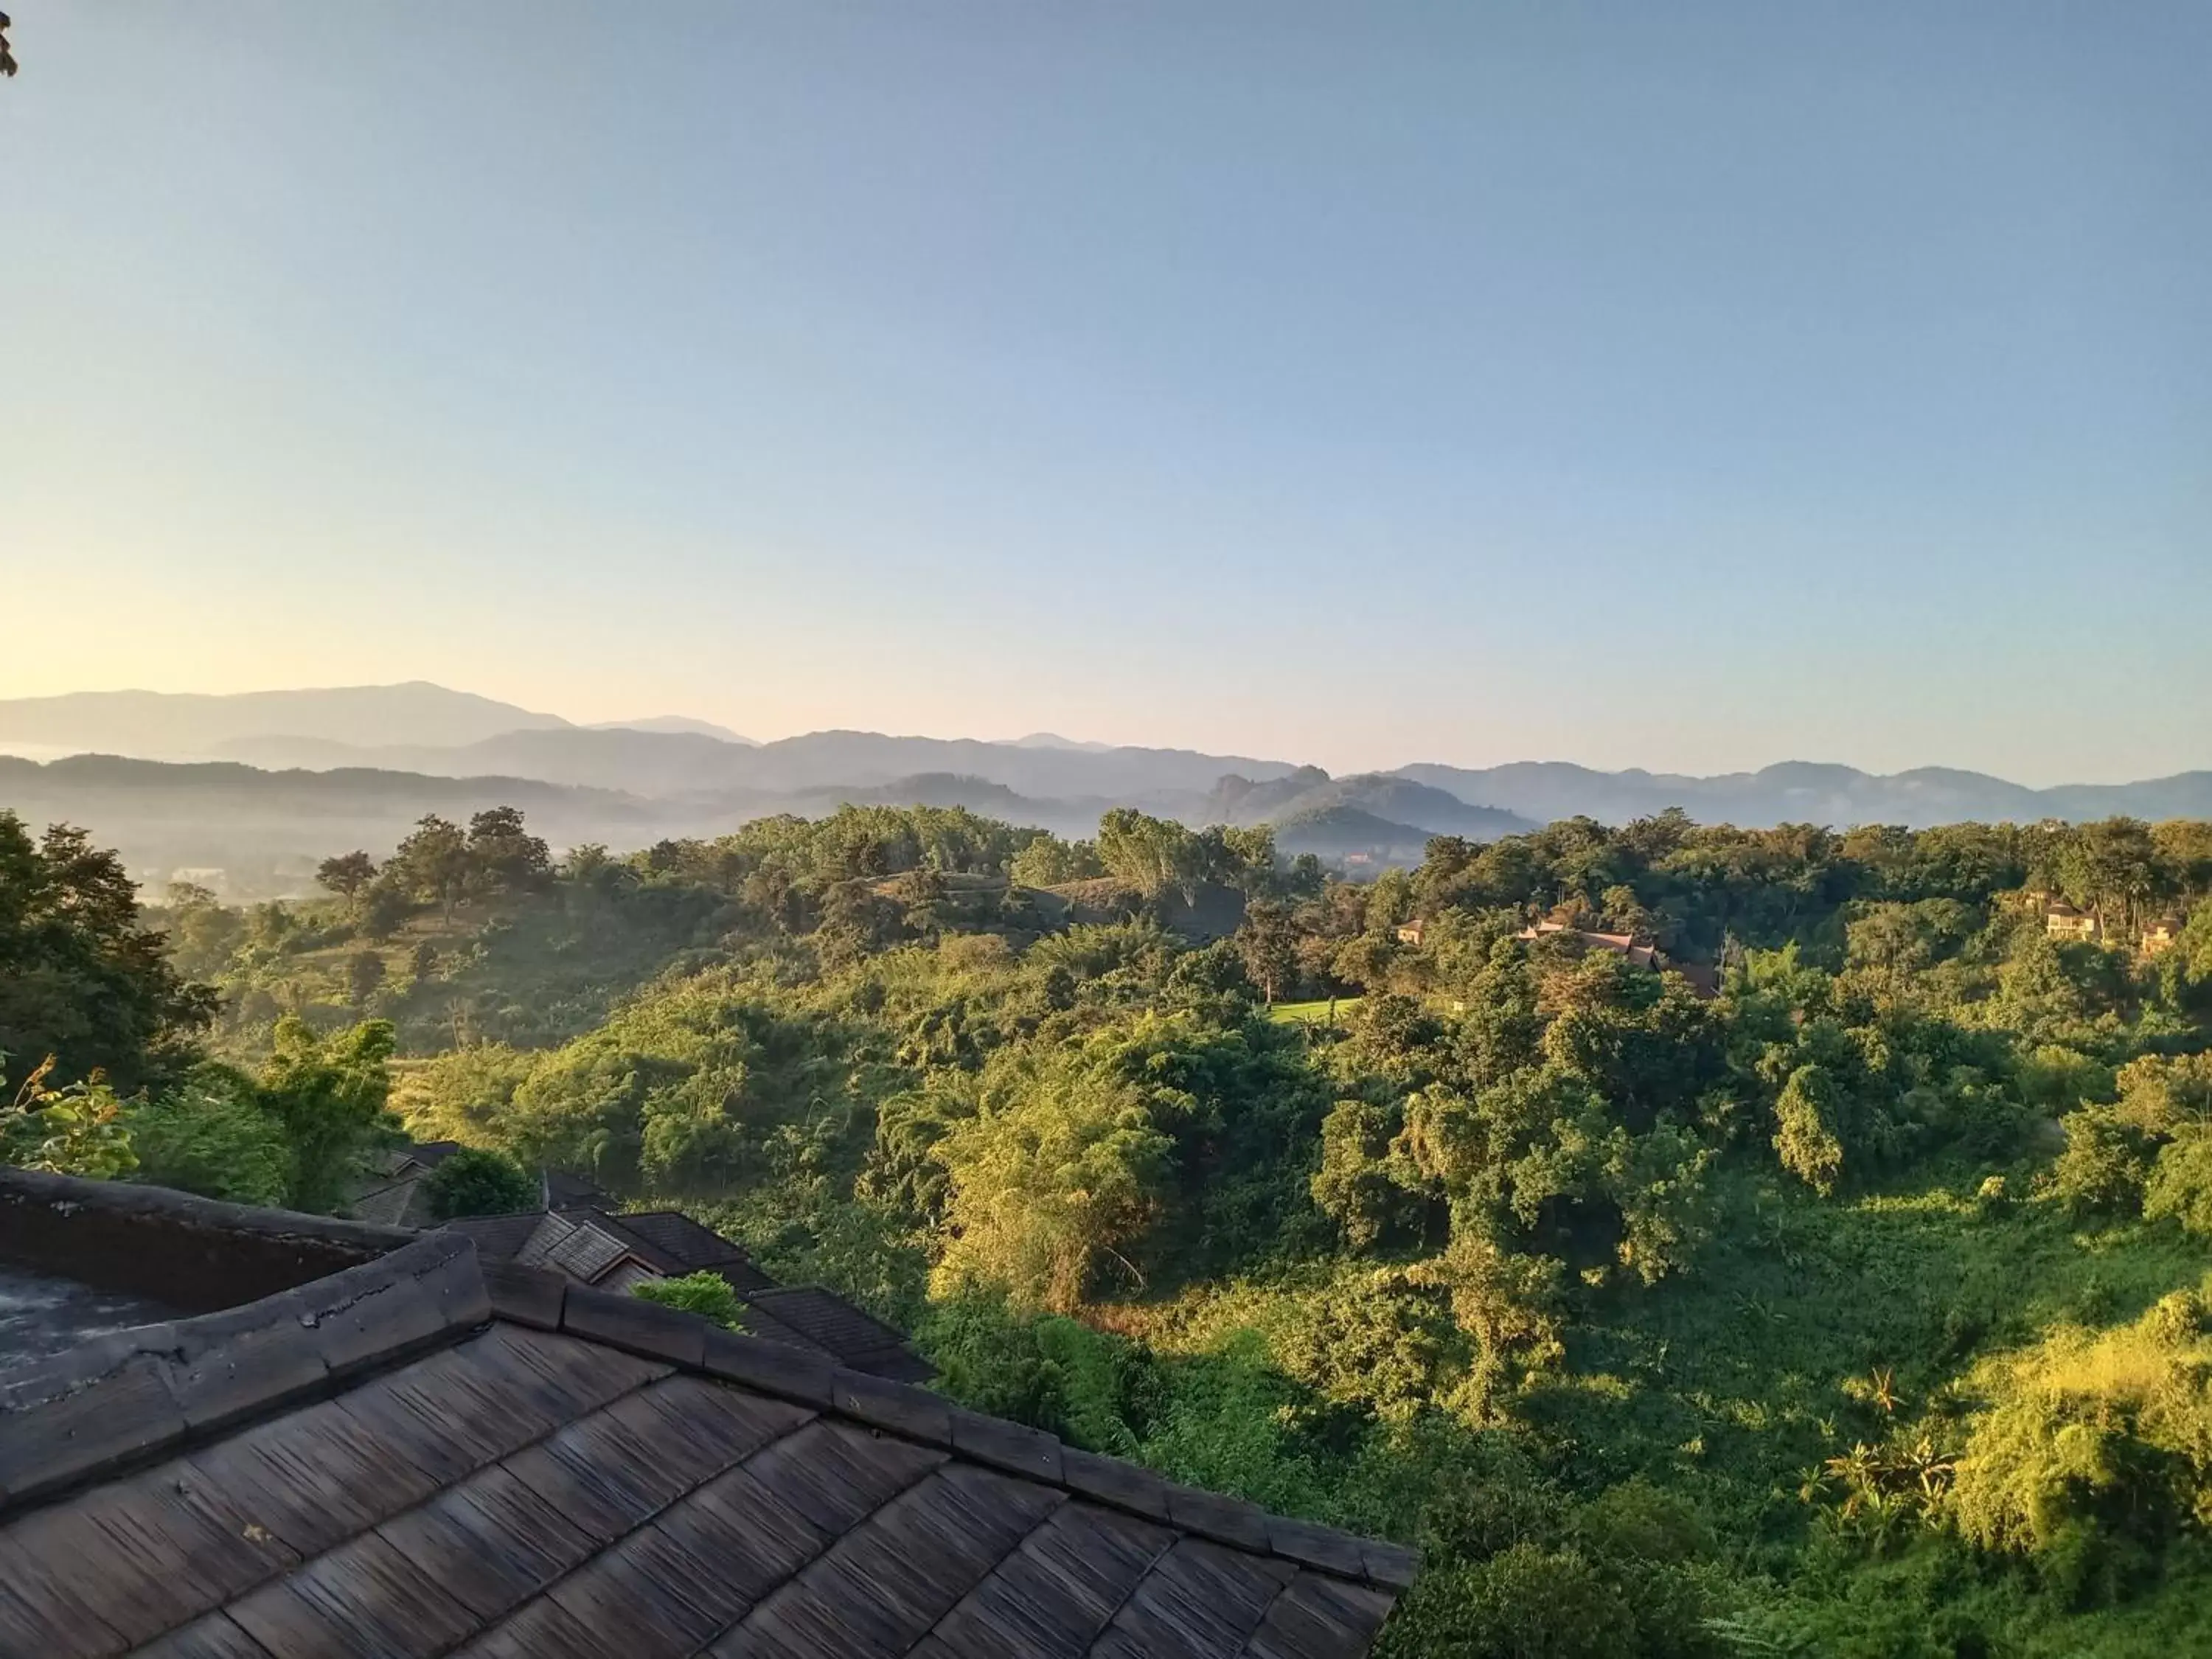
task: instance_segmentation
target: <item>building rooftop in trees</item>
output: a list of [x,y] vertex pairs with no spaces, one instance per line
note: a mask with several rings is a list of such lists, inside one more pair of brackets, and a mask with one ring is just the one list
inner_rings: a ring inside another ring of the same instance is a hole
[[0,1653],[71,1659],[138,1652],[168,1659],[286,1659],[325,1654],[651,1659],[884,1656],[1254,1656],[1326,1659],[1364,1654],[1416,1565],[1409,1551],[1272,1516],[813,1355],[526,1267],[481,1266],[465,1234],[418,1235],[89,1182],[0,1170],[0,1261],[43,1272],[59,1253],[182,1310],[251,1296],[243,1304],[115,1333],[0,1373]]
[[1602,950],[1624,957],[1633,965],[1656,970],[1667,965],[1662,952],[1654,945],[1638,942],[1633,935],[1574,929],[1558,922],[1545,921],[1523,928],[1515,937],[1524,941],[1562,936],[1577,940],[1586,950]]

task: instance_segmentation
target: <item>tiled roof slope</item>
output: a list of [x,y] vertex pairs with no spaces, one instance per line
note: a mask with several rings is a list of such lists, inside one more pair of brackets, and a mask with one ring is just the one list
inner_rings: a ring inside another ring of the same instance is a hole
[[816,1286],[767,1288],[743,1296],[744,1322],[762,1326],[755,1334],[775,1339],[775,1328],[795,1332],[804,1343],[858,1369],[903,1382],[925,1382],[935,1374],[930,1365],[907,1348],[904,1336],[843,1298]]
[[[662,1271],[736,1270],[751,1276],[763,1287],[770,1282],[753,1267],[744,1249],[681,1211],[661,1211],[616,1212],[611,1218],[668,1263]],[[738,1288],[749,1288],[732,1279]]]
[[436,1224],[430,1211],[429,1194],[420,1172],[359,1194],[345,1206],[355,1218],[376,1224],[421,1228]]
[[527,1244],[544,1218],[544,1212],[533,1211],[500,1215],[453,1218],[441,1224],[447,1230],[466,1234],[475,1243],[480,1261],[488,1263],[512,1259]]
[[1414,1564],[1408,1551],[1275,1517],[797,1350],[725,1332],[692,1316],[520,1268],[479,1269],[471,1245],[448,1233],[234,1311],[116,1334],[58,1361],[0,1374],[0,1655],[76,1659],[132,1652],[168,1659],[309,1659],[335,1654],[517,1659],[824,1659],[910,1654],[938,1659],[1252,1656],[1254,1659],[1338,1659],[1364,1653]]

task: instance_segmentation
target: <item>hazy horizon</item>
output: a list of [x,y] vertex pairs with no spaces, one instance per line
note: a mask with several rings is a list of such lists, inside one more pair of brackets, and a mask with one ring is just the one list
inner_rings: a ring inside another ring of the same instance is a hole
[[368,9],[21,0],[0,112],[17,257],[0,263],[11,351],[0,417],[10,609],[69,623],[0,663],[0,698],[133,686],[199,693],[428,679],[586,723],[682,714],[763,739],[834,727],[1010,739],[1029,732],[1367,769],[1542,759],[1704,775],[1811,759],[1885,774],[1940,764],[2034,785],[2136,781],[2205,767],[2212,663],[2181,635],[2212,599],[2212,223],[2209,11],[2155,3],[2116,19],[2057,3],[1813,15],[1736,6],[1032,8],[975,3],[787,8],[397,3]]
[[[1520,754],[1493,761],[1462,761],[1447,755],[1421,754],[1332,766],[1294,750],[1206,749],[1193,744],[1139,738],[1121,746],[1176,750],[1302,765],[1319,765],[1337,777],[1389,773],[1404,766],[1434,763],[1477,769],[1519,763],[1565,763],[1609,774],[1632,771],[1704,777],[1751,775],[1775,766],[1794,763],[1856,765],[1847,758],[1814,754],[1778,755],[1746,765],[1717,767],[1705,772],[1683,773],[1682,769],[1645,765],[1599,766],[1571,754]],[[738,728],[738,739],[763,744],[835,731],[859,732],[896,738],[945,741],[970,740],[1011,746],[1038,737],[1057,739],[1078,749],[1098,746],[1106,740],[1033,726],[1018,732],[915,731],[880,724],[810,728],[804,731],[771,733]],[[2037,789],[2073,784],[2095,785],[2136,782],[2212,769],[2212,763],[2175,767],[2171,772],[2130,776],[2027,778],[1941,759],[1895,768],[1856,767],[1876,777],[1932,769],[1973,772]],[[530,714],[553,716],[578,729],[641,728],[643,722],[669,719],[702,719],[690,710],[669,709],[611,719],[580,719],[557,708],[533,708],[508,698],[492,697]],[[187,696],[246,696],[299,692],[395,689],[395,684],[423,685],[477,696],[491,696],[479,688],[429,681],[412,681],[384,685],[257,687],[236,693],[184,692]],[[42,763],[88,752],[82,745],[14,740],[0,731],[0,754]],[[37,695],[181,695],[136,687],[84,688],[83,692]]]

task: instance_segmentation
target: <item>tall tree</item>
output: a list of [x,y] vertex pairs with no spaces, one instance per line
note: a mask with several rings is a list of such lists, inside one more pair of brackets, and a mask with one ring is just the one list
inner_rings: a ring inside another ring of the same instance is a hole
[[1148,815],[1132,808],[1116,807],[1102,815],[1097,844],[1097,854],[1109,874],[1150,898],[1158,898],[1171,890],[1182,890],[1187,900],[1203,875],[1204,852],[1198,836],[1180,823]]
[[297,1016],[286,1016],[274,1029],[272,1056],[260,1074],[259,1091],[264,1103],[283,1126],[289,1152],[286,1199],[292,1208],[320,1213],[334,1210],[344,1196],[347,1182],[361,1170],[367,1152],[398,1135],[398,1124],[386,1110],[390,1085],[388,1063],[394,1048],[394,1029],[388,1021],[370,1021],[319,1040]]
[[386,975],[386,964],[382,955],[374,951],[362,951],[354,954],[347,963],[347,975],[349,989],[356,1006],[364,1006],[384,981]]
[[316,878],[319,884],[352,902],[373,880],[377,873],[377,866],[367,851],[356,851],[324,860],[318,867]]
[[433,813],[420,819],[415,831],[402,842],[386,867],[386,878],[418,899],[439,904],[446,918],[450,921],[454,906],[465,894],[473,866],[466,836],[458,825]]
[[521,891],[542,886],[550,878],[551,865],[546,842],[528,833],[521,811],[505,805],[478,812],[471,817],[466,842],[471,879],[486,891]]
[[1243,920],[1234,938],[1247,975],[1259,987],[1270,1006],[1295,981],[1298,968],[1297,933],[1286,906],[1278,901],[1257,898],[1247,906]]
[[55,825],[35,842],[15,814],[0,810],[0,1048],[25,1075],[52,1057],[55,1082],[66,1085],[101,1071],[126,1094],[188,1061],[191,1036],[211,1019],[217,1004],[215,992],[181,979],[165,955],[163,934],[142,928],[136,890],[115,853],[94,848],[82,830]]

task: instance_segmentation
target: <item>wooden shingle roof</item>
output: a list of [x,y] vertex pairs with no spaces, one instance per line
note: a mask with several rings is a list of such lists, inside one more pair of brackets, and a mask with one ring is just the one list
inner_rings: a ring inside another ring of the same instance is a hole
[[741,1264],[750,1270],[750,1260],[744,1249],[679,1210],[622,1212],[611,1218],[665,1258],[669,1264],[665,1271],[682,1272],[725,1268]]
[[813,1347],[860,1370],[904,1382],[926,1382],[934,1374],[932,1366],[908,1350],[903,1334],[872,1316],[845,1298],[817,1286],[768,1287],[742,1294],[744,1322],[758,1334],[773,1338],[779,1330],[795,1332],[805,1346]]
[[472,1659],[804,1659],[909,1653],[939,1659],[1220,1655],[1336,1659],[1364,1653],[1415,1565],[1409,1552],[1261,1512],[794,1348],[723,1331],[690,1316],[518,1267],[483,1268],[465,1237],[441,1232],[239,1309],[99,1338],[58,1358],[0,1372],[0,1655],[73,1659],[137,1652],[165,1659],[313,1659],[319,1655],[471,1656]]
[[511,1260],[529,1243],[544,1219],[544,1212],[532,1211],[499,1215],[460,1217],[440,1224],[447,1229],[465,1234],[475,1243],[480,1261],[487,1262]]

